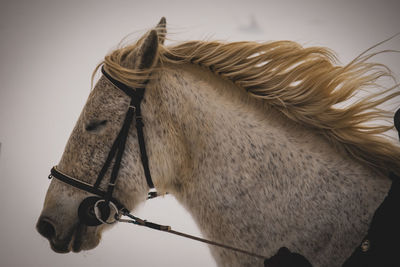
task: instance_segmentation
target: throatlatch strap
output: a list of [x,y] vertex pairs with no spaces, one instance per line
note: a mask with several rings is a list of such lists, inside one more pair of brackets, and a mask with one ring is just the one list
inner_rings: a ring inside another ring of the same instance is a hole
[[140,150],[141,158],[142,163],[146,180],[148,185],[150,189],[154,189],[154,185],[151,176],[151,172],[150,174],[148,159],[147,152],[144,139],[143,129],[144,125],[142,119],[140,106],[140,102],[136,104],[136,125],[138,140]]

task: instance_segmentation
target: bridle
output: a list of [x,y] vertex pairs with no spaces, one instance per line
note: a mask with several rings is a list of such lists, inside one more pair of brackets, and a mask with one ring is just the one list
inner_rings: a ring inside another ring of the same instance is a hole
[[[115,140],[94,184],[90,184],[79,180],[62,172],[55,165],[52,169],[48,179],[54,178],[86,192],[96,195],[85,198],[78,207],[78,215],[80,223],[90,226],[96,226],[102,224],[111,224],[117,221],[131,223],[166,232],[235,251],[259,258],[265,259],[265,256],[227,245],[180,232],[172,230],[170,226],[162,225],[144,220],[132,215],[118,200],[113,197],[113,193],[121,164],[122,157],[124,153],[126,143],[131,123],[135,120],[141,159],[142,164],[146,180],[149,188],[148,199],[158,197],[151,177],[143,132],[144,125],[141,114],[141,103],[143,99],[146,85],[148,80],[144,83],[144,87],[134,89],[111,77],[102,67],[101,71],[106,78],[117,88],[123,91],[131,100],[122,127]],[[106,191],[101,190],[99,187],[114,158],[115,158],[114,164],[111,170],[111,176]],[[113,208],[114,214],[114,220],[110,221],[110,215]],[[121,216],[126,216],[130,219],[122,219]]]
[[[86,198],[81,203],[78,210],[78,214],[81,222],[87,225],[92,226],[100,225],[106,221],[110,214],[110,206],[113,207],[116,211],[127,210],[120,202],[112,196],[115,186],[121,164],[130,127],[134,119],[136,127],[141,159],[142,164],[147,184],[150,189],[148,194],[148,198],[153,198],[157,196],[157,192],[154,186],[149,168],[148,159],[143,131],[143,122],[141,114],[141,103],[143,99],[145,91],[145,87],[148,81],[145,82],[143,87],[134,89],[111,77],[102,67],[101,71],[106,78],[117,88],[124,92],[131,100],[122,126],[98,175],[97,179],[93,185],[82,181],[63,173],[55,166],[51,169],[51,173],[49,179],[53,177],[68,184],[87,192],[97,195]],[[115,158],[114,165],[112,166],[111,175],[106,191],[102,191],[99,187],[114,158]],[[96,211],[101,213],[101,216],[96,216]]]

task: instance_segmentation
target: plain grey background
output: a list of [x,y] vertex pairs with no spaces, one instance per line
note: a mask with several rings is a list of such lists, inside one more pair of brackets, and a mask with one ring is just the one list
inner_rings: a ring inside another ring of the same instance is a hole
[[[207,247],[201,244],[163,233],[133,226],[120,224],[103,235],[103,240],[96,249],[84,253],[60,255],[51,251],[48,242],[37,233],[34,227],[42,207],[48,184],[47,176],[50,168],[59,161],[69,135],[90,91],[90,76],[95,65],[129,33],[132,40],[157,23],[162,16],[166,16],[170,40],[217,39],[230,41],[241,40],[255,40],[262,41],[287,39],[297,41],[306,46],[317,45],[327,46],[336,51],[342,63],[347,63],[366,49],[400,31],[399,2],[382,0],[360,1],[351,0],[335,1],[310,0],[304,1],[214,1],[210,0],[196,1],[151,1],[104,1],[19,1],[0,1],[0,182],[0,202],[1,208],[0,231],[0,266],[191,266],[216,266]],[[137,209],[136,215],[165,224],[172,225],[174,229],[194,234],[201,234],[190,216],[172,197],[168,197],[149,201]],[[387,64],[398,78],[400,73],[399,54],[377,56],[377,61]],[[400,49],[400,38],[396,37],[379,49]]]

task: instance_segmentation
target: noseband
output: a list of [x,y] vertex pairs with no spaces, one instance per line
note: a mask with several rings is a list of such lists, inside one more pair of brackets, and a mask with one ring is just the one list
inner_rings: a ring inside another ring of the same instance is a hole
[[[110,206],[114,208],[117,212],[120,210],[128,211],[121,203],[112,196],[125,148],[126,142],[129,132],[130,126],[135,118],[142,165],[147,183],[150,189],[148,194],[148,198],[155,198],[157,195],[150,173],[143,131],[143,122],[141,114],[141,103],[143,99],[145,91],[145,86],[148,80],[144,83],[144,87],[134,89],[111,77],[102,67],[102,73],[114,86],[122,91],[129,96],[131,100],[121,129],[113,144],[94,184],[90,184],[77,179],[61,172],[56,166],[51,169],[51,173],[49,179],[53,177],[61,181],[87,192],[97,195],[98,197],[92,196],[83,200],[78,209],[78,214],[82,223],[93,226],[102,224],[109,217],[110,211]],[[112,166],[111,175],[106,191],[101,190],[99,187],[114,158],[115,158],[114,165]],[[99,215],[98,210],[100,210],[101,215]]]

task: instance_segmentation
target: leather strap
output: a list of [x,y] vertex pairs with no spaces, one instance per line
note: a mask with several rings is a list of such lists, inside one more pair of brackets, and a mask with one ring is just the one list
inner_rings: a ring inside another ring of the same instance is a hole
[[[92,185],[74,178],[67,175],[58,170],[56,166],[55,166],[51,169],[51,173],[48,178],[50,179],[54,177],[55,178],[65,183],[75,187],[82,190],[96,195],[102,198],[105,198],[106,194],[106,192],[94,187]],[[117,200],[114,198],[109,199],[116,205],[119,210],[126,210],[122,204]]]
[[[140,151],[142,164],[146,180],[147,183],[150,189],[154,189],[154,183],[153,183],[149,167],[147,152],[145,143],[143,130],[144,124],[142,119],[141,110],[141,103],[143,99],[145,91],[145,88],[138,88],[134,89],[111,77],[104,69],[102,66],[102,72],[105,77],[115,86],[126,94],[131,97],[131,101],[130,105],[123,128],[121,130],[122,133],[125,125],[129,131],[129,127],[127,120],[132,121],[132,118],[130,112],[132,110],[136,120],[136,125],[138,140]],[[120,145],[122,149],[119,150],[123,152],[126,140],[125,134],[123,136],[125,138]],[[154,192],[149,192],[149,199],[157,196]],[[101,172],[95,184],[98,185],[103,177],[100,176]],[[104,164],[103,168],[105,173],[107,167]],[[112,160],[111,152],[115,153],[112,149],[109,154]],[[113,175],[111,181],[115,182],[116,176],[113,179]],[[146,85],[148,81],[143,84]],[[127,137],[128,132],[126,132]],[[118,154],[117,159],[118,161]]]
[[[134,89],[126,85],[111,77],[102,67],[102,73],[114,86],[121,90],[131,98],[130,104],[126,113],[123,125],[115,140],[94,184],[92,185],[81,181],[73,177],[67,175],[61,172],[55,167],[52,168],[49,177],[50,178],[54,177],[68,184],[80,189],[97,195],[105,199],[107,205],[109,201],[111,201],[116,204],[119,209],[125,208],[117,200],[112,197],[113,192],[118,175],[130,127],[135,116],[139,148],[146,181],[150,189],[154,189],[154,184],[152,180],[148,162],[148,158],[144,138],[143,128],[144,126],[141,114],[141,103],[143,99],[145,91],[145,88],[138,88]],[[115,161],[111,171],[111,176],[105,192],[99,189],[100,184],[111,165],[112,161],[115,157]],[[148,198],[153,198],[157,196],[157,192],[153,191],[148,193]]]

